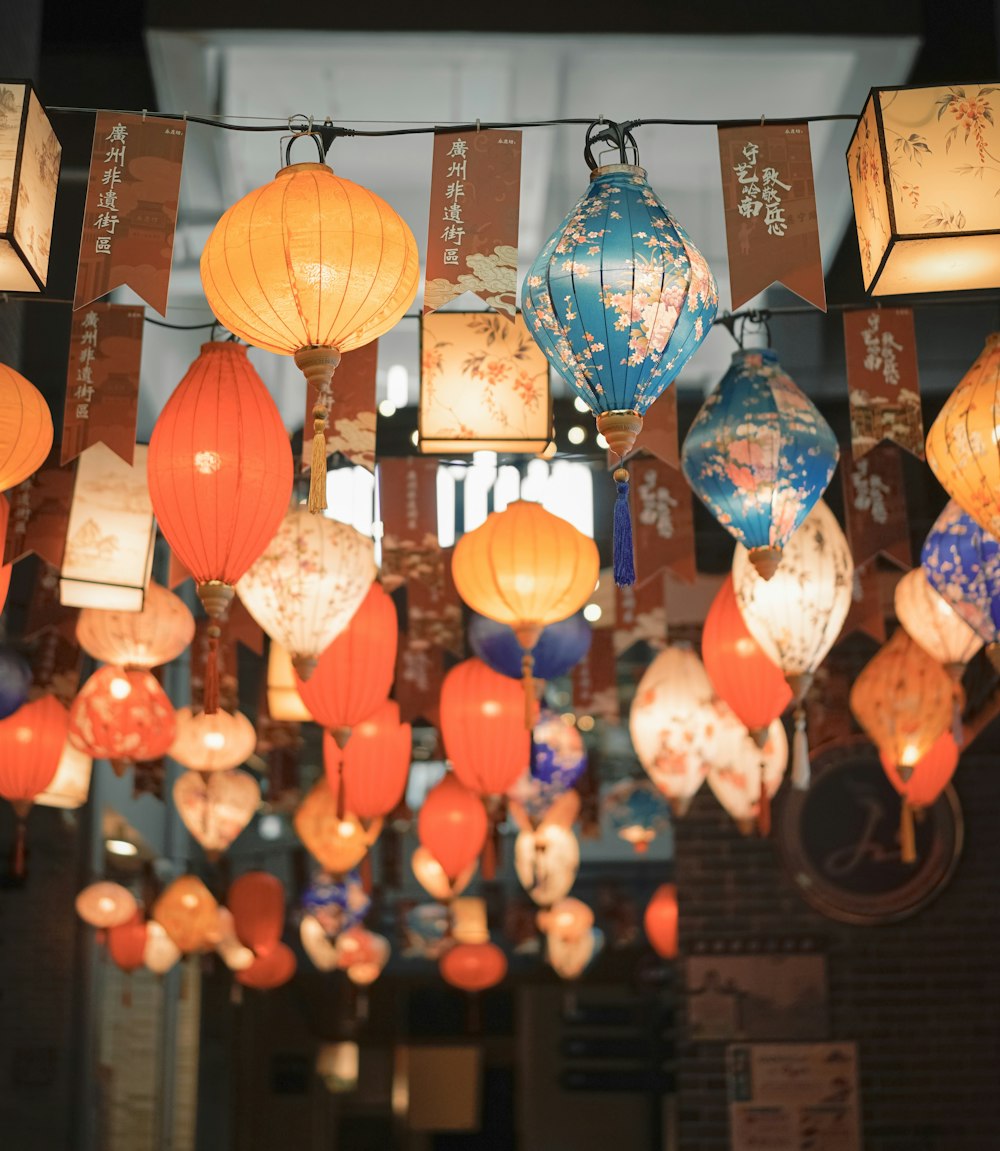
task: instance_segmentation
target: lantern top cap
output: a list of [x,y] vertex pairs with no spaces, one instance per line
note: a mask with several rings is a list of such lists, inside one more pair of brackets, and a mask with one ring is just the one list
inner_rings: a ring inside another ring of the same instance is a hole
[[643,180],[647,179],[647,173],[645,169],[637,165],[619,163],[600,166],[591,170],[591,180],[595,181],[603,177],[626,174],[635,176]]
[[235,351],[245,356],[248,350],[247,345],[240,343],[235,340],[213,340],[203,343],[200,347],[200,354],[204,355],[209,353],[225,351]]
[[299,162],[286,165],[276,172],[275,179],[284,178],[288,178],[300,172],[309,171],[323,171],[332,176],[334,175],[333,169],[326,163],[322,161],[308,161],[306,162]]

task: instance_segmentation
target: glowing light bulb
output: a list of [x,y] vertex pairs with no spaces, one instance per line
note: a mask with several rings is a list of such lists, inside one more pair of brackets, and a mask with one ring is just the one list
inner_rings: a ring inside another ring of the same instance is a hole
[[115,904],[114,900],[107,896],[102,896],[98,901],[98,910],[104,913],[109,913],[114,910]]
[[582,413],[586,413],[590,411],[590,409],[584,399],[578,396],[574,400],[574,406],[576,410]]
[[218,731],[210,731],[203,734],[203,743],[206,748],[210,750],[217,751],[222,750],[225,745],[225,737],[223,733]]
[[197,896],[190,892],[182,895],[180,902],[185,908],[192,909],[198,906],[198,900]]
[[109,691],[112,697],[117,700],[124,700],[131,694],[132,688],[128,680],[123,677],[115,677],[110,682],[109,687]]
[[481,707],[481,711],[484,716],[490,717],[494,717],[500,714],[501,710],[501,706],[499,702],[494,700],[487,700],[482,703]]
[[589,603],[584,607],[583,612],[584,617],[587,622],[594,623],[601,619],[603,613],[600,605],[596,603]]
[[387,399],[380,402],[378,408],[380,415],[387,418],[391,417],[396,414],[397,408],[390,400]]
[[344,838],[350,838],[354,832],[354,827],[352,823],[346,820],[339,823],[338,828],[338,834]]
[[585,441],[587,433],[584,427],[576,425],[569,428],[567,433],[567,437],[571,444],[579,445]]

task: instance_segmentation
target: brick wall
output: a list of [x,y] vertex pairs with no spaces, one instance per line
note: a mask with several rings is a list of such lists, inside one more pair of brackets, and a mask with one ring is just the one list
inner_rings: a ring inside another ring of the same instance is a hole
[[[690,952],[700,940],[815,935],[826,940],[832,1037],[859,1043],[865,1151],[986,1151],[1000,1145],[1000,1092],[996,1091],[1000,1055],[1000,915],[1000,776],[994,759],[970,752],[962,761],[954,783],[964,811],[966,837],[961,863],[949,886],[929,906],[908,921],[883,927],[854,927],[829,920],[813,911],[796,893],[772,840],[744,839],[706,788],[699,794],[686,818],[676,824],[676,861],[682,951]],[[724,1073],[724,1044],[683,1042],[679,1075],[680,1151],[727,1151],[729,1146]],[[775,804],[780,819],[781,795]]]

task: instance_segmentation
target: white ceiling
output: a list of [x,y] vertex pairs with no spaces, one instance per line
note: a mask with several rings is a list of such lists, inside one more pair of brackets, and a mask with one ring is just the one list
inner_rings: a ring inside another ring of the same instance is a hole
[[[585,36],[274,32],[151,33],[148,45],[160,109],[198,114],[281,118],[300,113],[354,127],[489,121],[589,118],[775,118],[860,110],[869,87],[905,81],[919,44],[915,38]],[[277,134],[231,132],[189,126],[170,301],[172,320],[194,322],[205,312],[197,266],[201,248],[218,215],[233,201],[271,178],[282,163]],[[711,127],[646,127],[636,130],[642,162],[655,189],[703,250],[719,281],[723,308],[730,304],[717,142]],[[582,127],[531,128],[524,132],[520,244],[522,272],[587,183]],[[431,136],[355,139],[337,141],[329,158],[336,171],[377,191],[407,219],[422,248],[427,234]],[[822,247],[827,264],[834,257],[851,212],[844,154],[852,125],[844,122],[813,125],[811,133]],[[188,338],[148,332],[142,422],[152,419],[198,349],[199,335]],[[254,356],[292,428],[302,420],[303,386],[291,362],[263,353]],[[732,346],[724,332],[715,331],[685,371],[680,384],[700,389],[715,382],[727,364]],[[417,330],[415,321],[405,319],[380,347],[380,380],[393,362],[409,368],[411,403],[416,399]],[[291,159],[313,159],[311,144],[300,142]]]

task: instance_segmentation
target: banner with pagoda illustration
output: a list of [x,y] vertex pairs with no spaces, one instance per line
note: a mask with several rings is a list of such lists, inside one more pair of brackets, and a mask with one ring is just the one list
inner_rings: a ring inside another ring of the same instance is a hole
[[376,387],[378,352],[378,340],[344,353],[328,387],[318,388],[312,381],[308,382],[303,426],[302,469],[307,469],[310,463],[313,437],[313,410],[319,403],[329,414],[326,440],[328,457],[338,452],[351,463],[374,473],[376,441]]
[[903,463],[899,449],[890,444],[882,444],[860,458],[855,458],[849,449],[842,449],[840,464],[844,495],[846,532],[856,568],[867,564],[879,554],[905,571],[912,567],[910,532],[907,512]]
[[920,459],[924,458],[924,438],[913,313],[909,308],[875,308],[845,312],[844,331],[852,448],[856,460],[861,458],[883,440],[890,440]]

